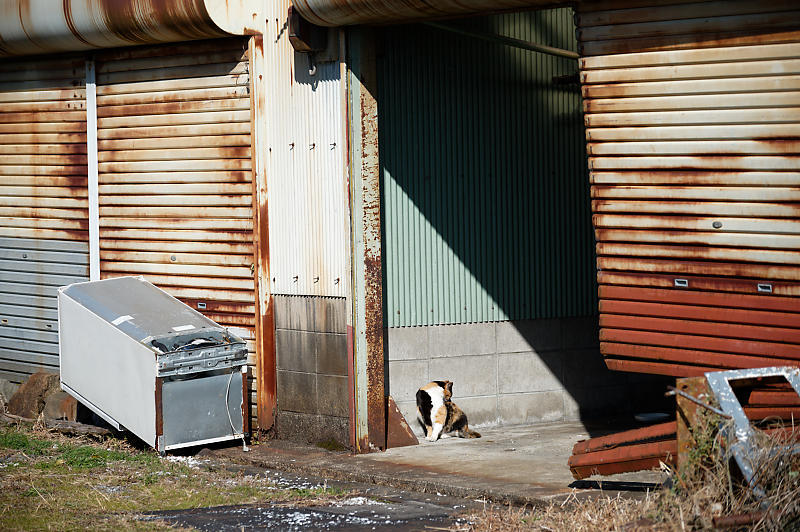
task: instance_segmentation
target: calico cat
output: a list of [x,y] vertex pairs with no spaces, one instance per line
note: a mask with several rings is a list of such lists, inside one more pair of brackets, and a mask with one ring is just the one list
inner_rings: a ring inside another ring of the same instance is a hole
[[466,438],[481,438],[480,434],[469,429],[467,417],[461,409],[451,400],[453,383],[449,381],[433,381],[419,389],[416,394],[416,399],[418,415],[418,420],[425,433],[425,440],[430,441],[436,441],[439,437],[446,438],[452,432],[457,432],[459,437]]

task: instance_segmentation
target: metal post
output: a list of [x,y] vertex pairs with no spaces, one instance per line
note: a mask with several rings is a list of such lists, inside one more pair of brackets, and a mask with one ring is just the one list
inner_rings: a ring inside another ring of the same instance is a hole
[[351,228],[353,323],[353,342],[354,352],[356,451],[366,452],[372,448],[386,449],[386,402],[384,380],[382,277],[380,183],[380,171],[378,153],[378,124],[375,51],[373,30],[366,28],[353,28],[348,31],[348,116],[349,126]]
[[267,32],[265,27],[260,34],[252,36],[248,44],[248,52],[250,63],[251,123],[251,136],[253,172],[254,257],[254,279],[256,291],[256,353],[257,415],[259,430],[268,430],[275,424],[276,395],[276,359],[273,297],[271,293],[269,250],[268,202],[265,158],[267,154],[266,138],[264,129],[267,125],[266,108],[266,93],[264,83],[265,62],[263,34]]
[[87,129],[86,134],[87,143],[88,191],[89,243],[89,277],[91,281],[100,280],[99,233],[99,199],[97,121],[96,84],[95,63],[93,59],[88,59],[85,64],[86,112]]

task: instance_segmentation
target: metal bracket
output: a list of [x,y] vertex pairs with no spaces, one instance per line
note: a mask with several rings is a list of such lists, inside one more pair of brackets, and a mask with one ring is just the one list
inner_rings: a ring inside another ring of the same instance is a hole
[[[763,382],[779,382],[783,379],[789,382],[796,393],[800,396],[800,368],[788,367],[768,367],[761,368],[704,373],[710,388],[719,402],[721,410],[731,417],[734,423],[732,435],[728,432],[729,428],[724,426],[722,432],[724,436],[733,436],[730,451],[749,486],[757,497],[762,497],[766,494],[758,485],[756,474],[760,462],[767,457],[763,451],[759,450],[753,442],[754,431],[747,416],[733,391],[731,382],[736,381],[757,379]],[[775,451],[785,451],[793,454],[800,453],[800,445],[796,444],[775,449]]]

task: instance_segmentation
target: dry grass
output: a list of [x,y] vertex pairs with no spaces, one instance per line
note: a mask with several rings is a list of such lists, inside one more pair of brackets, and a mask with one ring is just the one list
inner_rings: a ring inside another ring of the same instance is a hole
[[[636,500],[628,498],[604,496],[589,500],[571,497],[562,503],[554,503],[543,509],[536,509],[494,505],[487,505],[481,510],[470,512],[461,516],[460,524],[453,527],[453,531],[467,532],[478,531],[513,532],[520,531],[591,532],[599,530],[637,530],[636,522],[641,519],[647,508],[653,508],[652,496],[645,500]],[[653,530],[649,519],[646,530]]]
[[751,523],[730,529],[761,531],[784,530],[800,530],[800,457],[791,455],[782,447],[788,443],[800,440],[800,432],[791,427],[776,437],[757,430],[757,444],[762,451],[758,473],[758,484],[766,494],[761,498],[743,482],[736,466],[731,463],[718,430],[717,417],[702,417],[694,429],[695,445],[688,458],[690,466],[680,473],[671,472],[671,485],[640,499],[601,496],[588,500],[573,496],[562,502],[543,509],[520,508],[488,505],[481,510],[467,513],[461,518],[469,524],[456,526],[453,530],[506,532],[528,530],[572,532],[604,530],[621,531],[651,530],[670,531],[718,530],[714,518],[750,514],[757,516]]
[[303,505],[327,503],[345,495],[339,491],[325,488],[279,488],[263,476],[250,476],[221,469],[191,467],[185,463],[161,459],[153,450],[138,448],[124,440],[111,438],[104,441],[70,437],[50,432],[40,426],[11,425],[0,428],[0,530],[109,530],[113,529],[144,530],[169,527],[158,522],[138,520],[138,516],[146,511],[183,509],[221,505],[259,503]]

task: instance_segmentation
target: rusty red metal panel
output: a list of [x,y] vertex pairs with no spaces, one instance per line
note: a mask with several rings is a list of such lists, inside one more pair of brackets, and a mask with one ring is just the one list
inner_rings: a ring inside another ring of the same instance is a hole
[[[687,454],[694,445],[690,429],[695,426],[699,408],[697,404],[681,396],[677,396],[676,420],[665,423],[594,438],[576,443],[568,463],[575,479],[580,479],[596,474],[605,475],[651,469],[659,466],[661,462],[680,468],[685,462]],[[756,422],[760,422],[767,418],[789,420],[800,412],[800,397],[786,386],[773,386],[768,388],[760,387],[744,392],[742,400],[747,417]],[[678,379],[676,388],[704,402],[709,402],[709,392],[705,377],[701,375]],[[766,432],[787,437],[796,437],[796,432],[782,428],[770,428]],[[771,401],[783,403],[783,405],[759,405],[755,401]],[[790,394],[795,397],[788,400]]]
[[778,406],[800,406],[800,397],[792,390],[787,387],[780,389],[776,387],[775,389],[756,389],[750,392],[747,398],[747,403],[752,406],[763,406],[767,405]]
[[[671,303],[735,309],[753,309],[757,308],[780,313],[800,313],[800,298],[784,297],[768,295],[755,295],[721,292],[649,288],[600,284],[599,293],[601,299],[609,300]],[[796,327],[800,320],[793,321]],[[695,284],[690,279],[689,284]]]
[[568,463],[574,478],[581,479],[597,474],[604,475],[658,468],[661,461],[670,465],[674,465],[677,454],[677,442],[674,438],[669,440],[633,444],[571,456]]
[[388,401],[386,448],[391,448],[415,445],[419,443],[416,436],[397,406],[391,394],[387,399]]
[[602,351],[610,368],[682,376],[695,375],[707,368],[741,368],[777,363],[797,364],[800,359],[800,272],[799,177],[796,158],[800,129],[797,92],[800,6],[788,0],[765,3],[686,0],[668,5],[652,0],[610,0],[578,4],[577,25],[582,56],[580,63],[592,188],[593,221],[596,231]]
[[[139,128],[127,128],[125,122],[109,122],[99,117],[98,133],[101,140],[109,133],[116,133],[116,145],[101,144],[99,152],[101,265],[102,275],[141,274],[227,325],[241,327],[245,337],[252,338],[256,328],[254,282],[259,246],[254,240],[254,193],[250,123],[250,98],[235,92],[220,96],[202,82],[205,73],[216,64],[247,71],[247,46],[243,38],[216,42],[196,43],[194,47],[164,46],[98,54],[98,116],[138,117],[145,129],[155,126],[159,116],[165,117],[164,127],[184,123],[183,117],[191,118],[186,129],[158,132],[164,150],[146,140],[141,141]],[[155,78],[162,84],[162,99],[165,103],[116,106],[114,101],[103,100],[105,94],[150,95],[144,84]],[[208,107],[230,101],[247,114],[239,121],[246,125],[248,134],[225,135],[224,126],[236,127]],[[191,143],[174,144],[171,139],[204,139],[203,122],[221,127],[217,133],[231,142],[196,147]],[[223,77],[217,84],[236,88],[238,80]],[[122,74],[129,74],[141,82],[129,85]],[[254,309],[252,313],[232,310],[241,304]],[[198,182],[195,177],[208,173],[213,177]],[[193,95],[188,101],[181,96],[189,91]],[[226,169],[238,170],[232,175],[225,174]],[[162,110],[173,111],[167,115],[159,115]]]
[[605,436],[602,436],[580,441],[575,444],[572,451],[573,455],[582,454],[648,441],[670,439],[676,434],[676,421],[671,421],[643,428],[630,430]]
[[657,302],[623,301],[608,299],[600,299],[600,312],[604,314],[620,314],[636,316],[648,316],[689,320],[699,320],[782,327],[793,328],[800,327],[800,314],[793,313],[738,309],[721,307],[698,306],[686,304],[668,304]]
[[[259,427],[270,428],[275,387],[270,385],[269,355],[274,349],[271,301],[260,285],[269,281],[268,248],[261,240],[261,222],[266,216],[263,188],[253,177],[255,166],[248,71],[249,65],[248,39],[235,39],[101,52],[96,55],[98,98],[98,136],[101,278],[139,274],[249,341],[249,364],[255,366],[257,404],[266,406],[259,413]],[[223,75],[234,70],[237,75]]]
[[[599,271],[597,279],[601,285],[613,285],[623,287],[653,287],[670,289],[680,293],[689,294],[691,290],[747,294],[759,294],[759,297],[771,297],[776,296],[774,300],[797,301],[794,297],[780,297],[784,296],[800,296],[800,283],[779,280],[753,279],[676,275],[634,272]],[[771,295],[759,293],[759,284],[769,283],[772,287]],[[685,279],[689,290],[679,289],[675,286],[675,278]],[[780,307],[790,310],[794,308],[793,303],[786,303],[789,307]],[[768,305],[763,308],[773,308]]]
[[[628,316],[605,314],[600,315],[600,328],[608,328],[658,331],[664,333],[691,334],[712,337],[725,337],[729,338],[780,342],[796,345],[800,344],[800,329],[745,325],[740,323],[725,323],[694,319],[688,311],[684,319],[669,319],[638,315],[634,316]],[[797,356],[800,356],[800,349],[797,349]],[[708,315],[710,321],[714,316]]]
[[65,56],[58,59],[13,60],[0,63],[0,190],[0,230],[4,237],[88,242],[88,191],[87,187],[85,59],[81,57]]
[[718,352],[703,350],[632,344],[608,342],[601,342],[600,347],[601,352],[608,358],[626,358],[634,360],[647,360],[657,362],[679,363],[689,366],[697,363],[722,369],[753,368],[769,366],[796,365],[799,361],[790,359],[771,356],[751,356],[728,352]]
[[796,345],[762,341],[731,338],[723,338],[686,333],[682,334],[626,329],[618,329],[601,327],[600,336],[601,342],[614,342],[636,344],[647,346],[663,346],[684,349],[693,349],[711,351],[797,360],[800,356],[800,351]]

